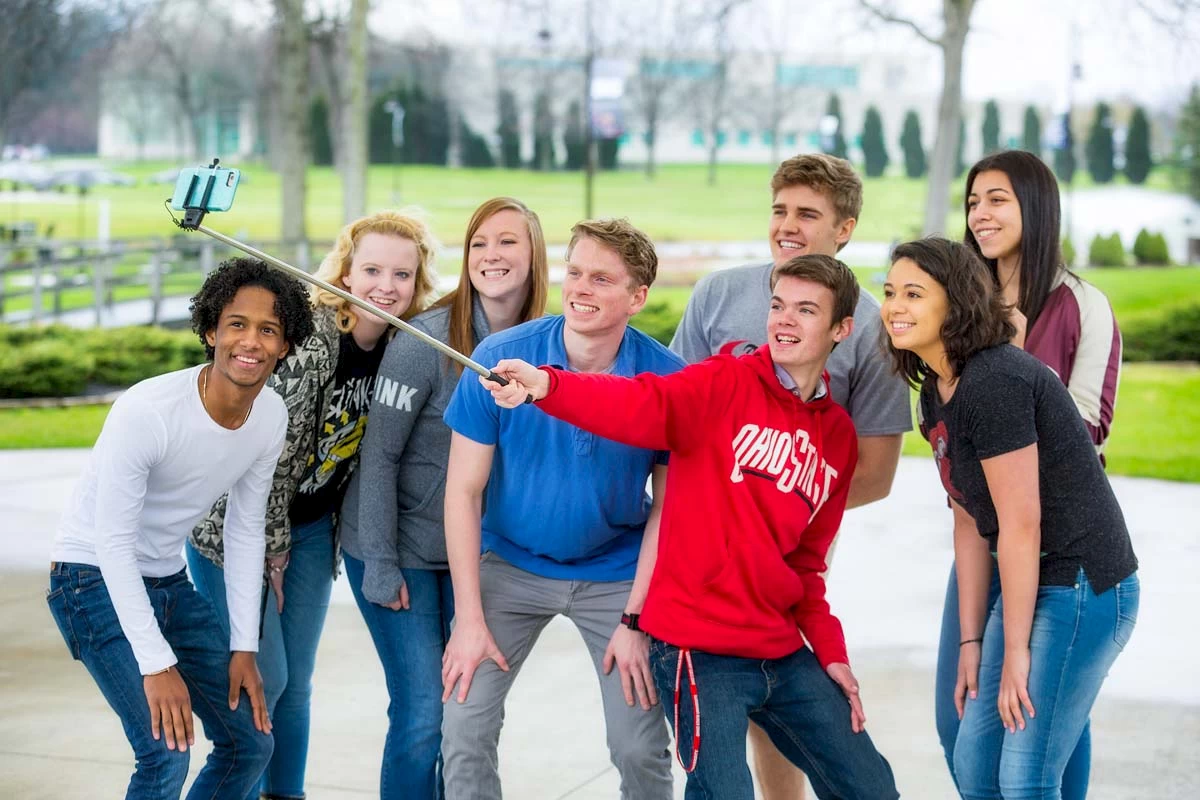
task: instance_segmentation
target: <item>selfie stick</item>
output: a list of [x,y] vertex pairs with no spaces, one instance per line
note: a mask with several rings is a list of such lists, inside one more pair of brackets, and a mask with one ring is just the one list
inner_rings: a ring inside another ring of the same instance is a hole
[[215,177],[210,175],[200,207],[185,207],[185,217],[183,222],[175,221],[180,228],[199,231],[222,243],[242,251],[293,276],[333,294],[417,338],[463,366],[500,385],[507,385],[508,381],[475,361],[401,319],[378,308],[352,294],[262,251],[211,229],[201,224],[205,213],[204,205],[211,191]]

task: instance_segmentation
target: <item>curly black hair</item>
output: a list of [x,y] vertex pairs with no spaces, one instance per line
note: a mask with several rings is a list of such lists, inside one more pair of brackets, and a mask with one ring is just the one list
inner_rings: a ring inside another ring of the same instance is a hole
[[207,278],[198,293],[192,297],[190,306],[192,329],[199,337],[209,359],[214,358],[214,348],[207,342],[206,334],[216,328],[222,312],[242,287],[257,286],[275,294],[274,311],[283,325],[283,335],[291,350],[313,332],[313,314],[307,291],[301,282],[257,259],[237,257],[222,262]]

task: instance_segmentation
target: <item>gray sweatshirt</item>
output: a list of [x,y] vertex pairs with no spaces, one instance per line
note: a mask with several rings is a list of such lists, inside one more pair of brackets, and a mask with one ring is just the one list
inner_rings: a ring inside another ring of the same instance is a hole
[[[448,569],[443,520],[444,490],[451,434],[442,417],[460,377],[442,354],[401,330],[391,339],[380,366],[359,465],[341,508],[341,547],[365,564],[362,592],[369,601],[382,605],[394,601],[404,581],[400,568]],[[450,308],[442,307],[423,312],[410,322],[444,343],[448,340]],[[477,300],[472,319],[477,342],[489,333],[487,318]]]

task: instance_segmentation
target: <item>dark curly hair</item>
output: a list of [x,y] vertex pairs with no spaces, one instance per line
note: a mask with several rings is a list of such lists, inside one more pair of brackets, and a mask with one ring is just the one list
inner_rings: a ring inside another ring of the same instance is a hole
[[209,359],[214,358],[214,349],[207,341],[206,334],[217,327],[222,312],[242,287],[257,286],[275,294],[274,311],[282,323],[284,338],[291,350],[313,332],[312,308],[304,285],[299,281],[257,259],[238,257],[225,260],[207,277],[198,293],[192,297],[190,306],[192,329],[199,337]]
[[[955,376],[960,375],[968,359],[979,351],[1009,342],[1017,331],[1009,319],[1009,312],[987,266],[968,246],[939,237],[928,237],[899,245],[894,249],[891,258],[893,264],[902,259],[910,259],[946,290],[948,298],[948,311],[940,333],[948,361]],[[936,374],[916,353],[896,349],[887,334],[885,325],[881,331],[884,346],[892,359],[894,368],[913,388],[919,388],[926,378]]]

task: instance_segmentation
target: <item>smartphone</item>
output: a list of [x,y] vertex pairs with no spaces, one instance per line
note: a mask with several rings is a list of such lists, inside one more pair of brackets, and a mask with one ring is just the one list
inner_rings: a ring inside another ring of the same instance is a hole
[[170,206],[178,211],[187,208],[201,208],[208,212],[228,211],[231,207],[240,178],[240,170],[221,167],[196,167],[182,169],[178,177]]

